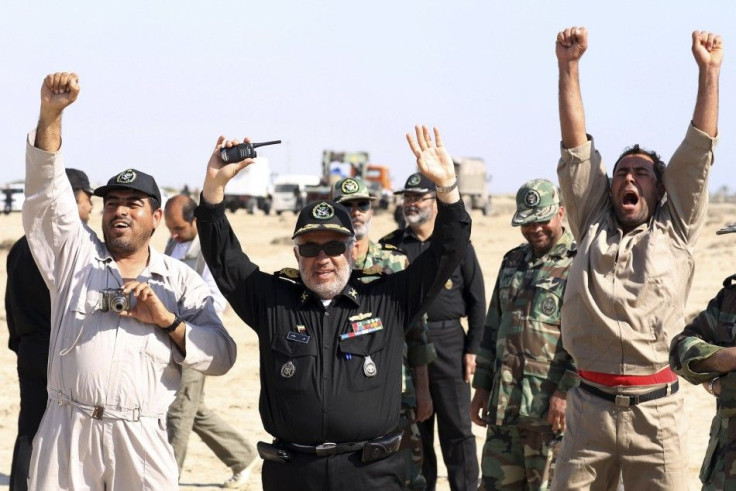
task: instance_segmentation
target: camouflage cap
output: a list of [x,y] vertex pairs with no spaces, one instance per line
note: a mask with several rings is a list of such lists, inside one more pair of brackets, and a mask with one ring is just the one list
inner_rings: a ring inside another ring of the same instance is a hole
[[330,230],[344,235],[351,236],[355,235],[349,211],[342,205],[333,201],[318,201],[309,204],[303,208],[299,214],[292,239],[307,233],[319,230]]
[[526,225],[537,222],[543,222],[549,220],[558,212],[560,205],[560,198],[556,186],[551,182],[545,179],[535,179],[525,183],[518,191],[516,197],[517,210],[512,219],[511,226],[517,226]]
[[331,191],[331,199],[338,203],[351,200],[365,199],[376,200],[377,198],[370,195],[369,189],[363,180],[359,177],[347,177],[336,182]]
[[436,191],[436,187],[435,183],[421,173],[416,173],[409,176],[405,184],[404,189],[396,191],[394,194],[402,194],[408,192],[422,194]]
[[736,223],[732,223],[732,224],[726,226],[720,229],[715,233],[718,235],[720,235],[732,233],[736,233]]

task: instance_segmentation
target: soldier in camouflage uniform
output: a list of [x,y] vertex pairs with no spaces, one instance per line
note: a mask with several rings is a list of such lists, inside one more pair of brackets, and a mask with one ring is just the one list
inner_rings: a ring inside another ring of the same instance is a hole
[[564,211],[556,188],[550,181],[539,179],[525,183],[516,195],[517,210],[512,220],[512,226],[519,226],[527,242],[504,255],[487,315],[482,343],[478,354],[473,386],[476,390],[471,405],[471,418],[475,423],[488,428],[481,462],[482,478],[480,489],[547,489],[550,482],[554,448],[564,429],[565,398],[567,390],[576,384],[576,374],[571,358],[562,348],[560,336],[560,311],[568,274],[576,249],[573,237],[562,226]]
[[[708,392],[717,398],[717,412],[713,419],[711,426],[709,443],[699,476],[705,490],[736,490],[736,360],[736,328],[736,275],[732,275],[724,280],[724,287],[700,314],[678,335],[672,341],[670,355],[670,365],[675,372],[693,384],[702,383]],[[716,232],[720,234],[736,232],[736,223]]]

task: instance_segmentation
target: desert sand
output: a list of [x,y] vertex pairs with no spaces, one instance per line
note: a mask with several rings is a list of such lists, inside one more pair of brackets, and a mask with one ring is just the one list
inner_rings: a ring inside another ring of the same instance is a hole
[[[257,339],[255,335],[229,308],[224,317],[224,323],[238,345],[238,360],[226,376],[208,378],[205,402],[255,443],[259,440],[268,440],[269,436],[262,428],[258,411],[259,384]],[[690,297],[687,304],[687,312],[693,314],[703,309],[719,289],[725,276],[736,273],[733,260],[736,235],[715,236],[715,231],[724,225],[736,221],[736,204],[711,204],[705,228],[695,248],[696,270]],[[295,216],[287,212],[280,216],[248,215],[241,211],[229,216],[243,247],[263,271],[272,272],[282,267],[295,265],[290,238],[295,221]],[[482,267],[488,298],[492,290],[503,253],[523,241],[519,230],[511,227],[510,222],[514,209],[513,197],[496,195],[492,214],[486,217],[474,210],[472,239]],[[0,309],[0,433],[0,489],[7,489],[19,404],[15,354],[6,348],[8,335],[4,309]],[[710,422],[714,412],[715,400],[702,388],[680,381],[685,397],[685,412],[681,415],[687,425],[688,482],[690,489],[699,489],[698,472],[706,447]],[[181,481],[181,490],[218,489],[230,472],[193,433]],[[20,214],[0,215],[0,292],[4,299],[7,250],[23,233]],[[374,217],[371,236],[377,238],[395,228],[391,215],[385,212]],[[153,237],[153,246],[162,251],[168,235],[163,223]],[[251,475],[248,489],[260,490],[260,460]],[[95,198],[95,208],[90,226],[99,232],[101,202]],[[474,430],[477,437],[479,459],[484,439],[484,430],[476,426]],[[440,467],[438,489],[448,489],[445,469]]]

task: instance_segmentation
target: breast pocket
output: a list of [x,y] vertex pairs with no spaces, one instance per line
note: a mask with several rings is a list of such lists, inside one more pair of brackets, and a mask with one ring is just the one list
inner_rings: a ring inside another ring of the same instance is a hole
[[380,330],[375,332],[346,339],[340,341],[340,350],[348,384],[348,389],[353,392],[363,392],[376,389],[381,386],[381,381],[386,379],[378,373],[388,369],[388,360],[384,360],[386,338],[384,331]]
[[285,336],[277,336],[271,342],[272,357],[270,378],[274,381],[274,386],[277,391],[293,393],[307,391],[318,391],[316,366],[317,348],[316,343],[312,339],[306,343],[287,340]]
[[549,278],[540,281],[535,285],[535,289],[530,316],[531,319],[547,324],[551,324],[556,326],[560,325],[562,303],[566,280],[559,278]]

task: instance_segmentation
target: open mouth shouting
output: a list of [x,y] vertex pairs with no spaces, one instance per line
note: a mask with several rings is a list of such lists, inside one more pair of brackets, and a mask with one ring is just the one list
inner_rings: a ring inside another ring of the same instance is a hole
[[621,201],[622,209],[626,211],[634,211],[639,202],[640,198],[638,192],[634,189],[626,189],[623,193],[622,199]]

